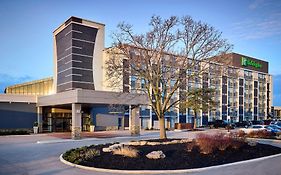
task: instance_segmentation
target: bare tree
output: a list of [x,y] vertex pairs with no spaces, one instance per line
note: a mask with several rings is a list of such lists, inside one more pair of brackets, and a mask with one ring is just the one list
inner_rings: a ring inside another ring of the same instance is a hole
[[107,76],[110,82],[111,87],[117,86],[122,87],[123,91],[128,87],[133,85],[128,81],[124,81],[128,75],[136,79],[136,82],[140,82],[141,86],[134,91],[140,93],[145,93],[150,101],[150,105],[157,116],[159,121],[160,133],[160,139],[166,139],[165,124],[165,115],[171,108],[179,105],[180,98],[178,98],[179,90],[186,90],[186,83],[187,79],[192,80],[202,77],[203,73],[207,71],[209,63],[214,60],[209,58],[219,59],[223,57],[229,52],[232,47],[226,40],[221,38],[221,33],[212,27],[200,21],[194,21],[190,16],[185,16],[181,18],[173,16],[167,19],[163,19],[158,16],[152,16],[150,23],[149,22],[150,30],[142,34],[135,34],[131,25],[123,23],[118,25],[118,31],[113,34],[114,46],[107,50],[109,56],[106,62]]

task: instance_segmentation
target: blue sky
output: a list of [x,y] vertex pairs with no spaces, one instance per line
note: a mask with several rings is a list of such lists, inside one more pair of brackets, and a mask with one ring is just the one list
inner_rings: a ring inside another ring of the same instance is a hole
[[230,1],[220,0],[137,0],[133,1],[127,0],[93,0],[89,1],[69,0],[50,0],[46,1],[40,0],[12,0],[0,0],[0,18],[1,22],[0,31],[0,36],[1,40],[0,45],[0,92],[5,86],[17,83],[52,76],[53,64],[53,50],[52,31],[58,26],[71,16],[75,16],[88,19],[106,24],[106,46],[110,46],[111,42],[110,34],[115,30],[118,23],[124,21],[132,24],[135,28],[135,32],[141,32],[145,30],[151,16],[155,14],[163,17],[189,15],[198,20],[206,22],[223,32],[223,37],[227,38],[234,46],[233,51],[250,56],[265,60],[269,62],[269,70],[274,79],[274,105],[281,105],[281,68],[280,64],[281,52],[281,0],[234,0]]

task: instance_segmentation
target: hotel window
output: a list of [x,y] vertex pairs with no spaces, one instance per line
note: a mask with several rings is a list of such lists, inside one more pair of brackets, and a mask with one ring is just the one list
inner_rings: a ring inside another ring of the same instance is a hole
[[258,78],[263,79],[265,79],[265,74],[258,73]]
[[145,81],[142,77],[141,82],[141,88],[144,89],[145,89]]
[[244,70],[244,77],[250,79],[252,78],[252,72],[247,70]]
[[235,69],[231,67],[228,67],[228,74],[230,77],[234,75],[235,71]]
[[136,80],[137,80],[135,76],[131,76],[131,89],[135,89],[136,87]]
[[265,74],[258,73],[258,80],[261,82],[265,82],[265,78],[266,78]]
[[171,80],[170,83],[170,88],[172,89],[174,86],[176,82],[176,80]]

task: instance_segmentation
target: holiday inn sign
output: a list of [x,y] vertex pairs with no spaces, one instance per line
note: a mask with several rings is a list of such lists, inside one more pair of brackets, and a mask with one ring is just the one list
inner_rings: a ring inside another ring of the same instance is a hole
[[251,66],[257,68],[261,68],[262,66],[262,64],[258,63],[257,62],[245,57],[241,57],[241,65],[244,66]]

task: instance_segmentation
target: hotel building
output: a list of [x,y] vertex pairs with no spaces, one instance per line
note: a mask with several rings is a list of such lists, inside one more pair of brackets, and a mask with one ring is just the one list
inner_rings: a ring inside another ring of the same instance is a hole
[[[54,73],[53,77],[34,81],[7,87],[4,94],[0,94],[0,128],[31,128],[34,121],[38,121],[41,132],[72,131],[73,135],[82,131],[87,131],[91,122],[96,126],[96,130],[119,129],[131,127],[140,122],[141,128],[158,128],[158,123],[157,118],[149,106],[148,101],[145,95],[135,95],[138,89],[142,87],[142,82],[132,75],[123,75],[123,82],[120,93],[109,87],[106,79],[105,60],[111,56],[107,54],[107,48],[104,48],[104,24],[94,22],[75,17],[71,17],[53,32],[54,50]],[[206,111],[201,111],[197,121],[198,125],[207,125],[207,122],[215,119],[230,120],[234,122],[246,120],[259,120],[266,119],[269,115],[271,111],[272,101],[272,77],[268,72],[268,62],[247,56],[235,53],[230,53],[228,62],[226,67],[223,62],[214,62],[209,65],[210,70],[206,78],[191,80],[186,82],[186,87],[179,89],[175,98],[182,98],[180,91],[190,89],[196,87],[211,88],[215,88],[215,98],[218,103],[214,110]],[[174,128],[175,123],[192,123],[194,118],[192,109],[187,109],[180,112],[177,108],[173,108],[166,115],[166,128]],[[223,64],[228,70],[219,77],[212,73],[220,70]]]

